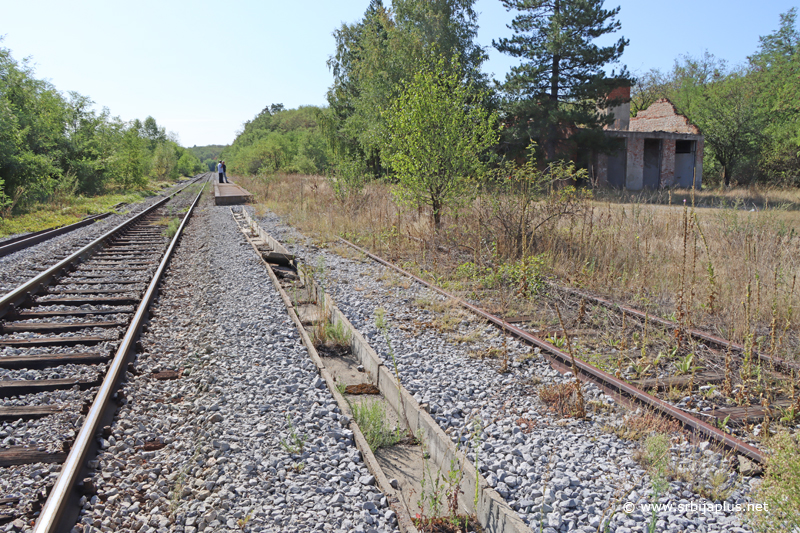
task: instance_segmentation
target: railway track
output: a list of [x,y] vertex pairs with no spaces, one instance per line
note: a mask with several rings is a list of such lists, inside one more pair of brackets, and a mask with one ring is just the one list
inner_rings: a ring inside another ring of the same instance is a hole
[[[437,287],[382,258],[367,251],[344,239],[340,241],[368,257],[405,275],[466,308],[512,335],[542,350],[554,367],[562,372],[576,372],[582,380],[594,383],[611,396],[630,404],[638,405],[678,421],[687,429],[713,441],[724,448],[758,462],[763,462],[763,454],[760,449],[720,428],[716,420],[737,419],[743,423],[757,421],[768,411],[766,407],[755,407],[750,409],[738,407],[711,409],[707,412],[690,411],[683,404],[679,407],[652,394],[661,387],[658,382],[669,382],[669,378],[662,378],[651,383],[640,381],[634,384],[576,357],[574,363],[572,355],[567,348],[566,343],[572,343],[576,338],[573,324],[573,335],[569,336],[569,326],[566,333],[567,338],[558,340],[565,332],[557,327],[545,330],[543,336],[538,329],[533,333],[517,325],[534,322],[531,316],[506,320]],[[687,381],[693,386],[702,386],[704,377],[699,375],[696,382]],[[575,301],[576,310],[584,305]],[[667,321],[668,327],[674,327],[676,323]],[[607,309],[615,306],[608,301]]]
[[[29,501],[4,501],[0,511],[0,524],[19,519],[28,522],[38,516],[36,531],[59,531],[78,511],[76,504],[82,491],[91,493],[91,486],[78,488],[86,461],[96,444],[96,435],[113,413],[106,407],[114,401],[123,401],[114,391],[124,375],[149,305],[156,294],[159,281],[183,228],[199,198],[208,175],[202,176],[106,233],[21,285],[0,299],[0,398],[0,421],[14,421],[5,425],[3,446],[0,450],[0,468],[17,468],[38,465],[36,499]],[[154,376],[165,380],[173,376]]]
[[[760,423],[767,417],[774,417],[787,410],[800,411],[800,396],[792,392],[798,386],[792,384],[800,373],[800,366],[796,361],[792,361],[732,342],[719,336],[627,306],[574,289],[554,286],[555,290],[568,295],[576,309],[587,303],[599,309],[612,310],[620,316],[624,315],[632,322],[631,326],[641,335],[648,326],[674,338],[683,339],[683,357],[686,362],[691,357],[691,366],[670,361],[663,364],[649,364],[649,369],[643,372],[630,372],[627,380],[642,390],[648,390],[663,397],[671,390],[691,387],[711,392],[707,402],[699,401],[699,409],[695,409],[697,415],[717,425],[728,424],[735,427]],[[741,392],[733,405],[726,405],[714,392],[725,388],[727,396],[737,389]],[[746,382],[759,380],[771,390],[762,390],[760,395],[748,394]],[[748,376],[748,364],[752,374],[763,372],[763,376]],[[514,322],[525,322],[518,319]]]

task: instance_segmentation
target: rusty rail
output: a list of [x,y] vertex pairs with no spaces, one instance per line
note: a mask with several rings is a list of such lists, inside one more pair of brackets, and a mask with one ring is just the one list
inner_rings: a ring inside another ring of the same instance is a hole
[[[682,328],[677,322],[663,318],[589,294],[579,290],[554,284],[550,284],[554,288],[610,309],[617,309],[631,316],[657,324],[665,328]],[[683,328],[687,335],[724,349],[729,349],[741,352],[745,351],[745,347],[712,334],[693,328]],[[800,365],[793,361],[788,361],[780,357],[772,356],[753,350],[753,354],[762,361],[788,372],[800,372]]]
[[[760,450],[681,410],[577,358],[575,362],[579,373],[583,378],[599,386],[605,391],[618,398],[640,404],[678,420],[683,426],[691,429],[715,441],[725,448],[736,452],[762,464],[764,456]],[[376,261],[409,277],[440,294],[457,302],[464,307],[520,339],[542,349],[549,357],[556,368],[562,371],[572,371],[571,356],[553,345],[493,315],[478,307],[439,288],[395,265],[340,237],[340,241]]]

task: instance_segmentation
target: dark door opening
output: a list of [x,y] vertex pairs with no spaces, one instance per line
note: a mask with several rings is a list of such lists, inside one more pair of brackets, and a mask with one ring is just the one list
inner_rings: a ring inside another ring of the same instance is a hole
[[654,190],[660,188],[661,140],[659,139],[645,139],[644,143],[643,164],[643,188]]

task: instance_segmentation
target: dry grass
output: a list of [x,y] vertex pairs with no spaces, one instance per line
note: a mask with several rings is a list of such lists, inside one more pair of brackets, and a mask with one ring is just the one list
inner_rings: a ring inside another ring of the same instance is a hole
[[640,440],[648,436],[655,434],[662,434],[669,435],[678,432],[681,428],[680,424],[677,420],[665,417],[653,412],[648,411],[642,414],[638,414],[626,417],[624,424],[616,428],[614,432],[620,438],[631,440]]
[[574,382],[542,386],[539,390],[539,398],[555,412],[562,416],[585,416],[585,413],[580,414],[581,407],[581,403],[576,392],[576,387]]
[[[270,179],[242,178],[240,182],[268,207],[308,234],[330,241],[341,235],[464,297],[477,299],[485,308],[526,314],[538,288],[532,281],[545,274],[564,284],[578,286],[666,317],[677,319],[687,326],[703,327],[738,342],[749,342],[767,352],[796,359],[798,326],[795,311],[800,305],[800,289],[795,288],[795,276],[800,268],[800,238],[794,228],[800,226],[800,195],[797,191],[740,189],[723,192],[701,191],[692,199],[688,194],[666,191],[638,195],[600,190],[595,200],[572,196],[569,213],[544,221],[526,238],[526,257],[537,257],[534,266],[510,252],[519,236],[512,235],[486,214],[494,193],[484,191],[473,204],[443,217],[443,230],[433,239],[426,208],[402,209],[393,202],[389,185],[370,183],[361,193],[339,203],[322,176],[278,176]],[[562,202],[557,194],[539,204]]]

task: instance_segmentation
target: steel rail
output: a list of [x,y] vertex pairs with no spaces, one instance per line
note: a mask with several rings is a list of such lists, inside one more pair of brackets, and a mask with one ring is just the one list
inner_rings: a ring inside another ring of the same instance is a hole
[[92,215],[72,224],[59,227],[46,229],[16,238],[7,240],[0,243],[0,257],[7,255],[50,239],[55,237],[75,230],[93,223],[114,214],[112,211],[100,214]]
[[[744,352],[746,347],[712,334],[693,328],[682,328],[677,322],[659,317],[634,308],[615,303],[600,297],[589,294],[579,290],[554,284],[551,284],[554,288],[582,298],[590,302],[612,309],[617,309],[627,314],[646,321],[657,324],[665,328],[681,328],[688,335],[718,347]],[[753,354],[757,356],[759,360],[789,372],[800,372],[800,365],[794,361],[790,361],[776,356],[772,356],[753,350]]]
[[32,295],[36,293],[42,288],[48,285],[61,274],[66,272],[71,266],[84,260],[105,244],[105,241],[132,224],[149,213],[160,207],[181,192],[203,178],[202,176],[162,199],[133,217],[123,222],[85,246],[29,280],[7,294],[0,299],[0,318],[4,317],[10,310],[26,301]]
[[[725,448],[736,452],[762,464],[764,456],[760,450],[681,410],[575,357],[575,365],[578,371],[583,377],[599,386],[607,392],[621,399],[634,402],[656,410],[677,420],[684,426],[698,432],[715,441]],[[548,354],[555,365],[566,371],[572,371],[572,360],[571,355],[560,350],[555,346],[450,293],[373,254],[349,241],[340,237],[340,241],[374,260],[403,274],[444,296],[454,300],[464,307],[513,335],[541,349]]]
[[204,185],[184,217],[162,259],[136,311],[129,327],[117,350],[104,379],[70,451],[37,521],[34,533],[56,533],[62,526],[60,519],[69,503],[70,496],[75,488],[89,449],[92,444],[107,406],[118,383],[124,372],[129,354],[134,345],[150,304],[156,293],[161,278],[187,222],[205,189]]

